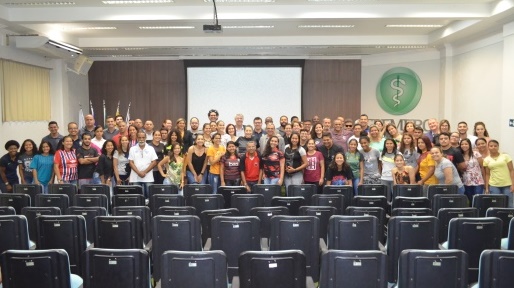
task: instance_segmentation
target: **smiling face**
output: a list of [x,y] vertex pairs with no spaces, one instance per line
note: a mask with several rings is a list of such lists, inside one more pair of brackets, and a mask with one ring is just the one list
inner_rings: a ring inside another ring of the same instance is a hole
[[309,139],[311,140],[308,140],[307,145],[308,151],[312,151],[311,152],[316,150],[316,148],[315,141],[313,139]]
[[337,165],[337,166],[341,166],[343,165],[345,161],[344,156],[342,153],[337,153],[335,156],[334,160]]
[[435,147],[431,149],[430,152],[433,160],[437,162],[441,160],[443,156],[442,152],[441,151],[438,147]]
[[229,143],[231,144],[228,144],[226,148],[227,150],[230,154],[234,154],[236,150],[236,147],[234,143]]
[[405,165],[405,161],[402,155],[396,155],[394,159],[395,163],[395,165],[397,168],[401,168]]
[[418,139],[417,141],[417,145],[418,149],[420,149],[422,152],[426,150],[427,148],[425,143],[422,139]]

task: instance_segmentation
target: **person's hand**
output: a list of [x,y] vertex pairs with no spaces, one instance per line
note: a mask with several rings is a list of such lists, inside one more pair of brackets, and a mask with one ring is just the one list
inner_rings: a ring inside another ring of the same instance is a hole
[[11,184],[7,184],[6,187],[7,191],[12,191],[13,189],[12,185]]
[[319,182],[319,186],[322,186],[324,181],[322,180],[324,179],[320,179]]
[[277,183],[277,185],[282,186],[283,182],[282,178],[281,180],[280,178]]
[[199,183],[201,183],[203,177],[202,174],[198,174],[196,177],[196,181]]
[[119,178],[117,178],[116,183],[117,181],[117,185],[121,185],[122,183],[121,179]]

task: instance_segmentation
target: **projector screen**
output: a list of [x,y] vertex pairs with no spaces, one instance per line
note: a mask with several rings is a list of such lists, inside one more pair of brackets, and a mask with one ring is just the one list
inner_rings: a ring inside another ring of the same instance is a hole
[[302,67],[187,67],[187,74],[187,111],[188,118],[195,116],[199,118],[201,124],[208,122],[208,111],[213,108],[219,111],[219,120],[223,120],[225,124],[234,123],[234,118],[237,113],[244,114],[244,124],[253,125],[253,118],[259,115],[263,120],[268,116],[273,117],[273,121],[278,127],[280,115],[301,117]]

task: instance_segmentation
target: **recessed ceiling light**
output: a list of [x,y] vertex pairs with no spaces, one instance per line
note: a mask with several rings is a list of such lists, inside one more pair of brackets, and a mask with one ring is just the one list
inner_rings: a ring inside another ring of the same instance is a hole
[[149,48],[135,47],[130,47],[126,48],[123,48],[124,50],[129,51],[144,50],[148,49]]
[[66,27],[65,30],[115,30],[118,28],[116,27]]
[[172,0],[112,0],[108,1],[102,1],[104,5],[105,4],[112,5],[131,4],[156,4],[171,3],[175,2]]
[[[273,3],[276,1],[274,0],[216,0],[217,3]],[[212,2],[212,0],[204,0],[204,2],[208,3]]]
[[139,29],[144,30],[154,30],[171,29],[193,29],[196,27],[194,26],[140,26]]
[[378,0],[306,0],[309,2],[375,2]]
[[355,27],[355,25],[298,25],[298,28],[351,28]]
[[271,29],[275,27],[272,25],[241,25],[239,26],[222,26],[223,29]]
[[117,51],[118,49],[119,48],[109,47],[106,47],[102,48],[85,48],[85,50],[94,51]]
[[77,3],[70,1],[46,1],[42,2],[15,2],[5,3],[2,5],[17,6],[55,6],[70,5],[74,5]]
[[443,27],[443,25],[437,24],[390,24],[385,26],[385,27],[390,28],[438,28]]
[[385,47],[388,49],[421,49],[426,48],[429,46],[421,45],[389,45]]

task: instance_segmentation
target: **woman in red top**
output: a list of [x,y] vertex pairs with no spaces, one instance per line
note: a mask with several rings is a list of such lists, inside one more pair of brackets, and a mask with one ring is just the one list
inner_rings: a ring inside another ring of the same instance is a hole
[[304,180],[305,184],[312,184],[316,185],[318,194],[322,193],[323,184],[324,180],[324,158],[321,152],[317,151],[315,141],[314,139],[309,139],[307,142],[307,154],[306,152],[307,160],[307,165],[304,171]]
[[78,163],[76,154],[73,148],[73,141],[71,136],[65,136],[62,141],[62,144],[59,150],[56,151],[54,158],[54,171],[57,177],[59,184],[65,183],[72,184],[77,184],[78,174]]

